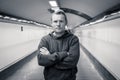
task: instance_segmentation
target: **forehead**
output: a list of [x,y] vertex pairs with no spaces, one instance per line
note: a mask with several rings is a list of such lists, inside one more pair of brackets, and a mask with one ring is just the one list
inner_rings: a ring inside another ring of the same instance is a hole
[[62,20],[65,20],[65,16],[62,14],[52,14],[52,20],[60,20],[58,19]]

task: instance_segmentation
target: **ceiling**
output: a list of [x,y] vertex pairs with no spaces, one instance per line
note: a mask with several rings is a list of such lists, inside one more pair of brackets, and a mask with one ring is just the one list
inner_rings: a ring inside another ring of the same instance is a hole
[[[114,12],[118,10],[120,10],[120,0],[57,0],[57,2],[59,5],[59,7],[63,9],[66,13],[68,17],[68,25],[71,29],[72,28],[77,25],[82,23],[93,19],[102,15],[103,17],[103,13],[105,16],[105,14],[109,14],[110,12]],[[51,8],[51,7],[49,3],[50,0],[0,0],[0,14],[7,15],[14,17],[20,18],[23,19],[35,21],[41,23],[48,25],[52,24],[51,23],[51,14],[49,10],[47,10]]]

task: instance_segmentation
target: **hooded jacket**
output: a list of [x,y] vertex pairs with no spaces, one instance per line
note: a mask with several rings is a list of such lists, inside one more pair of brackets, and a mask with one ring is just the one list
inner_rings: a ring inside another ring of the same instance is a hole
[[[53,32],[46,36],[45,36],[42,38],[38,47],[38,57],[37,55],[38,60],[38,64],[42,66],[45,66],[44,72],[45,80],[75,80],[75,75],[77,72],[77,66],[76,66],[78,62],[80,54],[79,48],[80,50],[79,44],[79,40],[76,36],[72,34],[67,31],[65,31],[64,35],[60,36],[62,37],[57,37],[53,35]],[[41,47],[46,47],[50,53],[51,54],[47,55],[40,54],[40,48],[43,48]],[[68,54],[69,52],[69,56]]]

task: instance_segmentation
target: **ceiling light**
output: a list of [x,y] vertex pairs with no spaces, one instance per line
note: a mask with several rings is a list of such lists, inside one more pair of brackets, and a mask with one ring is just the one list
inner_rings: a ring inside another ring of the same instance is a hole
[[3,17],[1,14],[0,17]]
[[18,19],[14,18],[10,18],[10,20],[12,20],[16,21]]
[[53,7],[58,7],[58,5],[56,1],[49,1],[49,4]]
[[10,19],[10,17],[6,16],[5,15],[4,19]]

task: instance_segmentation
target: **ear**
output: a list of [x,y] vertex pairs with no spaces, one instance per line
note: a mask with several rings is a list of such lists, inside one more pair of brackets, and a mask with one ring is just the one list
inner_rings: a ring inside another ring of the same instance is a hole
[[50,20],[51,24],[52,26],[52,18],[50,19],[51,21]]
[[53,24],[51,19],[51,25],[53,28]]
[[68,26],[66,24],[65,29],[68,30]]

